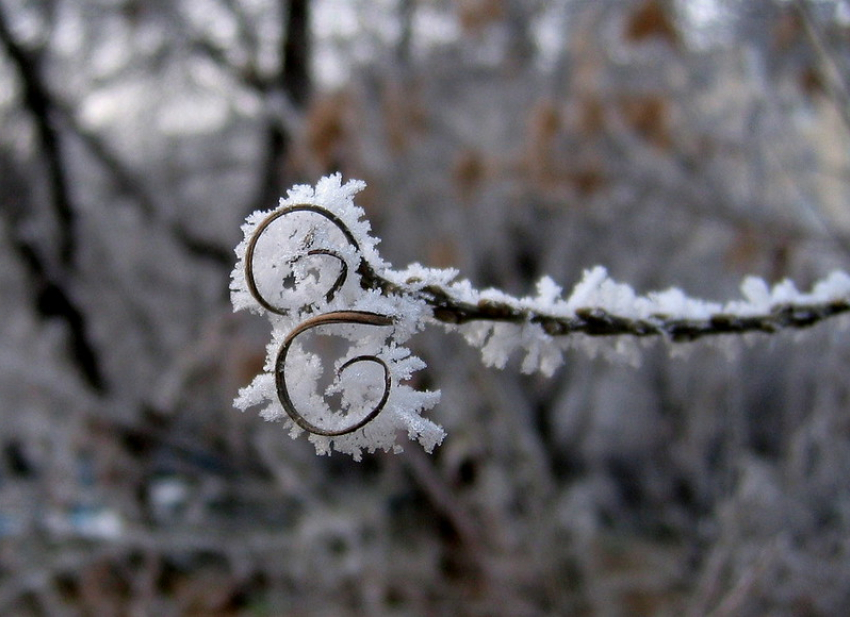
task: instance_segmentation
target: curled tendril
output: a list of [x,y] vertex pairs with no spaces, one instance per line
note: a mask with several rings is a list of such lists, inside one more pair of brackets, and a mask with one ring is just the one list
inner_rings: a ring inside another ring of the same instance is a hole
[[[250,293],[260,305],[268,311],[280,315],[287,315],[290,310],[276,306],[263,297],[257,286],[254,274],[254,254],[260,238],[265,231],[276,221],[283,216],[298,212],[310,212],[321,216],[333,223],[343,234],[348,243],[359,252],[360,248],[356,240],[344,223],[336,216],[322,207],[310,204],[298,204],[272,213],[258,225],[247,246],[244,262],[246,284]],[[332,257],[340,263],[340,273],[325,295],[325,299],[330,302],[346,281],[348,273],[348,265],[340,254],[330,249],[315,249],[307,252],[305,256],[321,255]],[[294,263],[304,256],[300,256],[289,263]]]
[[286,380],[285,362],[290,348],[294,340],[299,334],[316,327],[335,324],[358,324],[376,326],[390,326],[394,323],[392,317],[364,311],[336,311],[308,318],[292,330],[284,341],[278,353],[275,365],[275,381],[279,401],[292,420],[301,428],[313,434],[331,437],[349,434],[361,428],[370,422],[384,409],[392,387],[392,381],[389,367],[383,359],[373,355],[360,355],[347,360],[338,370],[338,375],[354,364],[360,362],[372,362],[382,367],[384,374],[384,388],[381,398],[373,408],[361,419],[346,427],[332,430],[323,428],[309,421],[296,408],[290,396]]
[[[385,407],[392,385],[390,369],[385,361],[375,355],[359,355],[348,360],[338,368],[338,375],[358,362],[370,362],[381,366],[384,374],[384,386],[381,398],[373,408],[359,420],[341,429],[327,429],[310,422],[296,407],[291,398],[286,379],[285,363],[292,344],[296,337],[306,331],[320,326],[336,324],[358,324],[376,326],[389,326],[394,323],[391,317],[364,311],[337,311],[314,316],[303,321],[290,332],[279,349],[275,366],[275,381],[278,398],[285,411],[298,426],[311,433],[329,437],[345,435],[354,432],[373,420]],[[270,312],[281,315],[287,315],[290,310],[275,305],[266,299],[259,290],[254,274],[254,258],[257,245],[264,232],[282,216],[299,212],[307,212],[319,215],[332,223],[343,235],[348,243],[359,251],[359,245],[347,226],[335,215],[322,207],[310,204],[298,204],[272,213],[258,225],[247,246],[244,262],[246,284],[250,293],[261,306]],[[325,295],[326,301],[331,301],[344,284],[348,275],[348,264],[341,254],[331,249],[313,249],[293,259],[290,265],[307,256],[327,256],[339,261],[340,273]]]

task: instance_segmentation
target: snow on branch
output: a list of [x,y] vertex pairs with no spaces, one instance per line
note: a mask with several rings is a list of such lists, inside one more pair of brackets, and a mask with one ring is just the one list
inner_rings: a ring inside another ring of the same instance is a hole
[[[247,309],[269,316],[273,329],[264,371],[240,392],[234,404],[240,409],[263,404],[261,415],[268,420],[283,420],[293,438],[306,431],[320,455],[335,449],[360,459],[362,450],[400,450],[395,435],[402,429],[429,452],[445,438],[443,428],[420,415],[439,401],[439,392],[418,391],[404,383],[426,365],[402,345],[428,323],[459,331],[469,344],[481,348],[485,364],[502,368],[513,352],[524,351],[521,371],[551,374],[563,361],[563,351],[577,345],[596,351],[599,345],[589,343],[599,337],[616,337],[617,344],[608,347],[608,353],[629,353],[628,339],[659,337],[674,343],[710,336],[804,328],[850,309],[850,275],[836,271],[803,294],[788,280],[770,288],[764,280],[748,276],[740,286],[744,298],[723,304],[688,297],[678,288],[638,296],[630,286],[612,280],[601,265],[587,271],[567,297],[549,276],[538,281],[536,296],[515,298],[495,289],[477,290],[453,269],[430,269],[415,263],[402,271],[381,260],[362,209],[354,205],[354,196],[366,185],[358,180],[342,183],[340,174],[322,178],[315,188],[305,185],[293,187],[275,211],[251,213],[242,229],[246,237],[236,248],[238,261],[232,274],[231,295],[235,310]],[[312,349],[303,345],[312,332],[344,340],[343,356],[336,361],[332,382],[322,389],[323,347],[314,340]],[[341,400],[334,410],[327,401],[335,396]]]

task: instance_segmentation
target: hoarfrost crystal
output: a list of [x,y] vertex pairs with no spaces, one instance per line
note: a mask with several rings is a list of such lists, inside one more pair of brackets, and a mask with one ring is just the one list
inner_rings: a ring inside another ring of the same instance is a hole
[[[445,437],[442,428],[420,414],[438,403],[439,392],[417,391],[404,383],[426,364],[401,345],[423,325],[424,304],[398,294],[379,292],[364,285],[362,266],[365,262],[379,274],[387,268],[378,255],[362,210],[353,204],[353,196],[366,185],[356,180],[342,184],[340,174],[323,178],[316,187],[296,186],[273,212],[254,212],[242,227],[245,237],[236,250],[238,261],[232,275],[231,294],[235,310],[246,309],[268,316],[272,325],[272,343],[268,346],[265,370],[240,392],[234,404],[241,409],[264,404],[261,415],[268,420],[282,420],[294,438],[306,430],[318,453],[345,452],[360,460],[362,450],[401,450],[396,443],[397,432],[404,431],[430,452]],[[348,348],[335,367],[336,378],[320,392],[320,380],[325,370],[320,355],[308,350],[293,338],[293,332],[309,339],[308,329],[347,342]],[[340,411],[332,410],[326,400],[336,394],[341,395]]]

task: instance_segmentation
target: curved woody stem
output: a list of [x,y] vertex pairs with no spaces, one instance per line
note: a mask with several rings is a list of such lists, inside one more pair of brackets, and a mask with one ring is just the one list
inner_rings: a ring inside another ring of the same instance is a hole
[[[245,277],[248,289],[251,294],[263,308],[270,312],[280,315],[286,315],[290,311],[274,305],[266,299],[258,289],[254,273],[254,256],[258,242],[265,231],[277,220],[286,215],[298,212],[310,212],[324,217],[336,226],[343,234],[348,242],[359,252],[359,245],[345,224],[336,216],[322,207],[310,204],[299,204],[279,210],[274,212],[261,222],[248,242],[244,259]],[[325,255],[334,258],[340,263],[340,273],[335,281],[325,296],[327,301],[331,301],[336,293],[346,281],[348,273],[348,267],[345,261],[338,253],[328,249],[315,249],[307,252],[305,256]]]
[[[249,292],[264,309],[285,316],[290,310],[276,306],[263,297],[256,284],[253,265],[257,243],[265,231],[276,221],[287,214],[305,211],[321,216],[337,228],[360,255],[357,271],[360,285],[364,290],[376,290],[385,295],[406,296],[430,306],[432,319],[449,324],[462,324],[475,321],[485,321],[521,324],[538,324],[550,336],[567,336],[580,333],[590,336],[662,336],[674,342],[691,341],[707,336],[756,332],[772,333],[785,329],[803,329],[836,315],[850,311],[850,298],[840,298],[820,303],[801,304],[790,302],[774,304],[763,314],[742,315],[720,312],[701,319],[677,317],[664,314],[655,314],[645,318],[635,318],[618,315],[600,307],[579,308],[569,315],[553,315],[524,306],[517,300],[496,301],[484,298],[475,304],[460,298],[452,289],[433,284],[425,285],[414,277],[401,284],[386,279],[366,260],[355,237],[341,219],[323,207],[312,204],[299,204],[275,211],[259,224],[248,243],[244,260],[245,278]],[[332,437],[354,432],[373,420],[385,407],[392,385],[390,369],[385,361],[374,355],[358,355],[340,366],[339,373],[359,362],[372,362],[382,367],[384,374],[384,391],[376,405],[361,419],[341,429],[327,429],[310,422],[296,408],[290,396],[285,367],[287,356],[295,338],[310,329],[333,324],[359,324],[371,326],[390,326],[395,323],[392,317],[371,312],[351,310],[314,315],[304,320],[289,333],[279,350],[275,365],[275,380],[278,397],[285,411],[296,424],[310,433]],[[332,249],[307,249],[304,255],[295,257],[291,263],[308,256],[328,256],[340,262],[340,272],[324,298],[330,302],[347,280],[349,268],[341,254]]]
[[[459,299],[451,290],[435,285],[416,287],[417,280],[408,280],[409,286],[399,285],[381,276],[362,255],[358,270],[363,289],[379,290],[383,293],[409,296],[424,302],[432,309],[432,318],[443,323],[460,324],[476,321],[490,321],[520,324],[537,323],[551,336],[566,336],[579,333],[591,336],[664,336],[675,342],[691,341],[708,336],[754,332],[774,333],[784,329],[804,329],[836,315],[850,311],[850,297],[821,303],[807,304],[784,303],[774,304],[767,313],[747,316],[718,313],[703,319],[692,319],[660,314],[641,319],[618,315],[598,307],[579,308],[570,316],[554,315],[488,299],[473,304]],[[349,243],[359,250],[358,243],[342,221],[330,212],[319,206],[304,204],[290,207],[272,214],[258,228],[246,254],[246,278],[251,291],[261,304],[266,305],[257,292],[250,269],[256,240],[266,227],[279,217],[290,212],[309,211],[323,216],[340,229]],[[340,287],[345,275],[345,270],[328,294],[329,298]],[[321,253],[331,255],[331,251]]]
[[338,374],[358,362],[372,362],[382,367],[384,374],[384,386],[382,396],[375,406],[359,420],[341,429],[327,429],[319,426],[306,419],[297,409],[291,398],[286,378],[285,366],[288,353],[296,337],[308,330],[325,325],[342,324],[358,324],[376,326],[393,326],[392,318],[374,313],[359,311],[337,311],[311,317],[300,323],[285,339],[278,353],[275,365],[275,380],[278,397],[283,408],[294,422],[303,429],[314,434],[331,437],[344,435],[358,430],[373,420],[384,408],[389,397],[392,385],[389,367],[385,361],[374,355],[360,355],[347,360],[339,369]]

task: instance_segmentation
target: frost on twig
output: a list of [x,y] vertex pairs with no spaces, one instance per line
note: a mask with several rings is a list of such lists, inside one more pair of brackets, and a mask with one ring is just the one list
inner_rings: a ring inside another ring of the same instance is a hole
[[[563,351],[572,346],[585,346],[596,337],[617,337],[608,350],[615,355],[632,348],[623,341],[658,336],[675,343],[709,336],[803,328],[850,309],[850,275],[836,271],[803,294],[788,280],[771,288],[761,279],[749,276],[741,286],[743,298],[723,304],[691,298],[676,288],[639,297],[630,286],[613,281],[602,266],[589,269],[567,298],[548,276],[538,281],[536,295],[518,299],[495,289],[479,291],[466,280],[456,280],[457,270],[426,268],[415,263],[404,270],[395,270],[380,258],[362,209],[354,205],[353,196],[366,185],[358,180],[343,184],[339,173],[320,180],[316,187],[295,186],[275,211],[252,213],[243,227],[245,238],[236,248],[238,261],[232,275],[231,292],[234,310],[247,309],[268,316],[273,328],[264,371],[240,392],[234,404],[241,409],[260,404],[264,419],[283,420],[294,438],[305,431],[321,455],[335,449],[360,459],[362,450],[400,450],[395,435],[404,430],[430,452],[446,435],[440,426],[420,415],[439,401],[439,392],[418,391],[405,383],[425,364],[402,345],[429,322],[459,331],[468,343],[481,349],[485,364],[502,368],[514,352],[525,352],[521,370],[551,375],[563,361]],[[342,356],[335,362],[331,383],[321,386],[325,368],[321,352],[304,346],[306,340],[323,334],[345,342]],[[327,402],[336,395],[340,400],[335,409]]]
[[[439,392],[418,391],[404,383],[425,364],[402,344],[426,323],[427,306],[406,294],[387,292],[374,286],[377,274],[388,269],[377,253],[368,223],[362,219],[363,211],[353,203],[353,195],[364,187],[363,182],[342,183],[339,175],[322,179],[315,188],[296,185],[275,211],[250,214],[243,228],[245,239],[236,249],[238,260],[231,279],[232,302],[237,310],[245,308],[269,316],[273,330],[264,372],[240,392],[234,404],[241,409],[262,404],[261,416],[269,420],[283,420],[294,438],[306,430],[318,453],[326,454],[335,449],[360,459],[362,450],[401,450],[396,443],[397,432],[404,431],[430,452],[444,438],[443,428],[420,415],[439,401]],[[322,390],[320,383],[325,370],[321,350],[306,347],[309,338],[327,335],[343,342],[343,354],[333,367],[334,379]],[[339,409],[332,409],[327,401],[336,394],[340,398]]]

